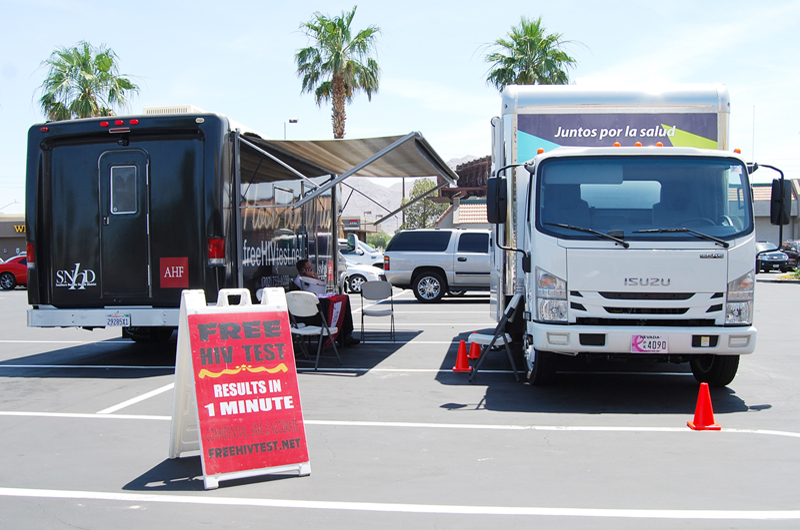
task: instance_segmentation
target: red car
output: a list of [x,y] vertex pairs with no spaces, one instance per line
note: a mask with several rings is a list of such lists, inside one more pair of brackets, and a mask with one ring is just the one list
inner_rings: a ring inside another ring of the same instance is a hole
[[23,285],[27,285],[27,260],[25,255],[19,255],[0,263],[0,287],[4,290],[10,290],[15,288],[18,284]]

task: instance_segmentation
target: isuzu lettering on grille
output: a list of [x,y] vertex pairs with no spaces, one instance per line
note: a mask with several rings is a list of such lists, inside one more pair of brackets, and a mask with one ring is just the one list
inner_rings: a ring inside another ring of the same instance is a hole
[[670,285],[670,278],[659,278],[655,277],[651,278],[644,278],[630,277],[624,279],[624,286],[642,286],[665,287]]

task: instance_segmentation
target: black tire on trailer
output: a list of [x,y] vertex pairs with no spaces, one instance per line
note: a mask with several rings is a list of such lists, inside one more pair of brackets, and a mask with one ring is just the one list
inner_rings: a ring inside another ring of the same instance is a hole
[[447,294],[450,296],[462,296],[466,294],[466,291],[464,290],[449,290]]
[[437,272],[431,271],[424,271],[416,276],[413,282],[413,292],[418,301],[425,303],[439,302],[447,291],[447,287],[445,282],[441,275]]
[[535,356],[532,369],[528,374],[528,380],[531,385],[536,386],[543,386],[552,383],[555,377],[556,371],[557,359],[556,354],[550,352],[535,350]]
[[693,357],[690,361],[691,370],[697,381],[701,383],[706,382],[709,386],[718,387],[722,387],[731,383],[735,377],[738,369],[739,361],[739,355],[703,355]]

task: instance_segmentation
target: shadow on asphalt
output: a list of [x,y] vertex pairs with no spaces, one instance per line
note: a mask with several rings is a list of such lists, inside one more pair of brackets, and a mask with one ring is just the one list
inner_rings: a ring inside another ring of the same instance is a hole
[[[533,387],[526,380],[526,364],[517,351],[514,358],[521,382],[515,381],[505,349],[497,349],[489,353],[470,384],[468,372],[451,372],[456,362],[459,342],[467,338],[469,333],[463,333],[455,338],[444,359],[436,379],[443,385],[478,385],[486,387],[486,394],[479,404],[446,403],[441,407],[456,410],[482,408],[498,411],[521,412],[599,414],[693,414],[696,408],[699,386],[687,363],[623,362],[566,358],[560,360],[556,377],[552,385]],[[710,389],[715,413],[729,413],[769,408],[768,403],[749,406],[735,393],[735,381],[728,387]],[[481,331],[492,334],[492,329]]]

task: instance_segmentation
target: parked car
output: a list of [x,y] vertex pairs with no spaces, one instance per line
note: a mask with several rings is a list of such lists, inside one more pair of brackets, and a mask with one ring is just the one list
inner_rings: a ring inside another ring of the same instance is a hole
[[384,272],[387,279],[393,286],[413,290],[415,297],[421,302],[438,302],[446,294],[455,296],[463,294],[467,291],[489,291],[491,263],[489,251],[490,241],[490,231],[474,229],[424,229],[398,232],[389,242],[384,253]]
[[339,239],[339,248],[342,253],[348,260],[365,265],[383,268],[383,253],[377,250],[366,243],[357,239],[355,235],[351,234],[347,239]]
[[0,264],[0,287],[4,290],[9,290],[13,289],[18,285],[27,286],[27,260],[25,255],[19,255],[8,259]]
[[800,241],[786,241],[781,245],[780,250],[788,255],[789,259],[789,263],[792,267],[797,268],[800,263]]
[[767,272],[775,270],[786,272],[794,269],[789,262],[789,258],[787,254],[779,250],[775,244],[768,242],[756,242],[756,248],[757,252],[756,259],[756,273],[761,272]]
[[347,269],[347,277],[346,281],[349,292],[353,293],[357,293],[361,291],[361,285],[368,281],[385,281],[386,279],[382,270],[376,267],[365,265],[346,259]]

